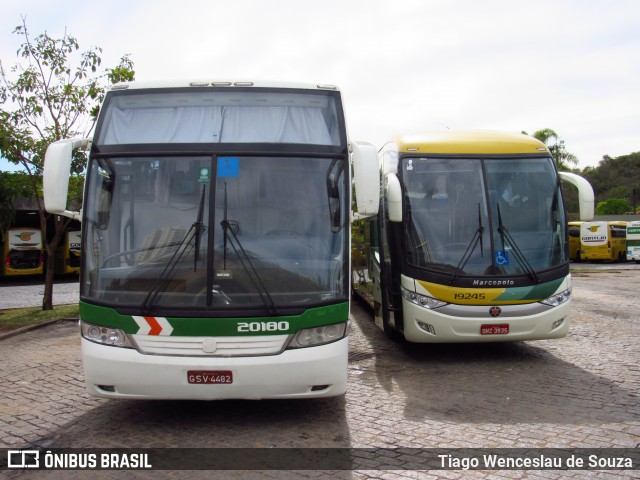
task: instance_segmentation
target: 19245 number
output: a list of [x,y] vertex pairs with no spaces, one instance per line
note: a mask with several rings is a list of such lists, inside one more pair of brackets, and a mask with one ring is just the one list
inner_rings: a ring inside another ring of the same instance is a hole
[[459,300],[485,300],[487,296],[483,293],[455,293],[454,295],[454,299]]

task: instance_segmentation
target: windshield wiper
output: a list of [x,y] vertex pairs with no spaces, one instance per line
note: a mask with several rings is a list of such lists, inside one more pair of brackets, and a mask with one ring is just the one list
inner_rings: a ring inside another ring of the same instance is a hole
[[149,291],[141,306],[143,313],[148,307],[153,308],[154,303],[161,290],[164,290],[168,284],[172,273],[191,244],[194,239],[195,254],[194,267],[195,272],[199,254],[201,236],[205,230],[203,223],[203,217],[205,190],[205,184],[203,186],[201,198],[196,219],[189,229],[157,279]]
[[464,269],[477,245],[480,244],[480,249],[481,257],[484,257],[483,246],[483,236],[484,228],[482,223],[481,206],[479,202],[478,207],[478,227],[475,232],[456,268],[456,270],[449,280],[449,284],[453,284],[458,278],[462,269]]
[[163,290],[169,282],[172,273],[178,263],[190,245],[195,235],[195,221],[183,239],[178,245],[177,249],[167,263],[159,276],[149,291],[141,306],[141,311],[145,312],[148,306],[153,307],[155,301],[161,290]]
[[524,269],[531,279],[538,283],[540,282],[539,278],[535,271],[509,232],[506,226],[504,225],[499,204],[497,204],[498,221],[499,225],[497,230],[501,237],[502,247],[502,252],[506,254],[505,245],[505,238],[507,239],[510,245],[516,259]]
[[224,250],[223,252],[224,262],[223,269],[227,270],[227,260],[226,256],[227,242],[231,245],[243,268],[254,286],[267,310],[273,315],[277,315],[278,311],[272,298],[246,251],[243,247],[237,235],[239,229],[238,222],[227,218],[227,185],[225,181],[224,206],[224,216],[221,222],[223,233]]
[[205,230],[203,222],[203,216],[206,186],[207,185],[203,184],[197,218],[194,224],[195,230],[195,244],[194,267],[194,272],[198,271],[197,270],[197,263],[199,259],[200,251],[201,238]]

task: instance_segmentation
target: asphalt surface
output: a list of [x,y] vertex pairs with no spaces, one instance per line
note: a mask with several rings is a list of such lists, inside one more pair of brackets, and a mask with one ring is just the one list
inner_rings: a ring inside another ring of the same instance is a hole
[[[2,279],[0,282],[0,310],[5,309],[28,307],[36,307],[42,305],[44,293],[44,285],[42,280],[37,278],[24,278],[15,280]],[[59,278],[55,279],[53,289],[53,305],[59,305],[76,304],[79,300],[79,289],[78,276],[66,278]]]

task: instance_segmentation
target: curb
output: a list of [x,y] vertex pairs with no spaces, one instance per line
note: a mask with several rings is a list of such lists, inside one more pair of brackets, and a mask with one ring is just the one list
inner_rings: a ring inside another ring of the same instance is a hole
[[77,318],[65,318],[61,319],[46,321],[41,323],[19,328],[11,331],[0,334],[0,341],[25,333],[42,328],[55,324],[65,322],[76,322],[80,320]]

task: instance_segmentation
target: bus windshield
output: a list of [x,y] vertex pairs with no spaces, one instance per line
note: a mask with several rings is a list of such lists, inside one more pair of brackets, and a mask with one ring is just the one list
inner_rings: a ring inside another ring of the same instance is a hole
[[338,158],[243,156],[147,156],[94,158],[89,163],[85,223],[87,239],[84,263],[85,274],[81,289],[82,297],[102,304],[150,310],[157,307],[185,310],[212,307],[228,316],[234,311],[251,308],[270,313],[282,307],[299,308],[347,299],[345,256],[347,212],[338,207],[345,198],[345,178],[343,161]]
[[536,273],[566,265],[567,256],[565,244],[566,228],[562,198],[555,169],[550,158],[439,158],[406,157],[402,161],[401,175],[404,188],[406,220],[404,232],[408,263],[413,266],[452,275],[452,280],[459,276],[486,276],[527,275],[537,282]]
[[169,92],[165,90],[128,91],[112,92],[102,108],[105,112],[96,136],[96,145],[148,144],[249,143],[312,144],[316,145],[337,146],[345,141],[341,136],[338,100],[334,92],[318,91],[304,93],[298,92],[250,91],[186,89]]

